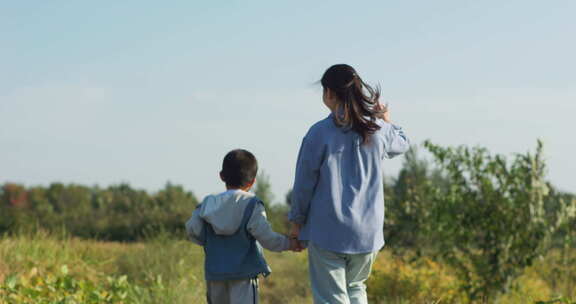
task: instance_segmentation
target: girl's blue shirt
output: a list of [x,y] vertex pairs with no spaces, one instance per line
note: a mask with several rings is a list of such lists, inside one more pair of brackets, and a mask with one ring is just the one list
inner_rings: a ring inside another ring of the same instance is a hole
[[384,244],[383,228],[384,219],[383,160],[405,153],[410,147],[409,141],[400,127],[378,119],[381,129],[372,134],[368,142],[363,143],[360,135],[352,130],[347,130],[337,126],[332,114],[311,127],[303,139],[297,161],[295,179],[291,200],[290,221],[302,224],[300,240],[311,241],[317,246],[331,251],[351,254],[373,252],[382,248]]

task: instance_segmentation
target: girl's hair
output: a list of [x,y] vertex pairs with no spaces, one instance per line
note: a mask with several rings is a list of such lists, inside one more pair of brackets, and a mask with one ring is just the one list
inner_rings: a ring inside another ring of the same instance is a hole
[[325,93],[328,88],[335,94],[337,101],[337,106],[334,117],[336,122],[339,126],[353,130],[361,135],[364,143],[369,142],[369,136],[381,128],[376,122],[376,113],[375,106],[379,103],[380,90],[377,86],[375,89],[365,83],[351,66],[344,64],[336,64],[326,70],[320,81]]

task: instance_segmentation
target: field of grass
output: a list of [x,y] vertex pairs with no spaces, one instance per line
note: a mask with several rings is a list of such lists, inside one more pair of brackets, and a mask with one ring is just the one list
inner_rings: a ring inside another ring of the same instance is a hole
[[[0,303],[204,303],[203,256],[201,248],[183,240],[173,240],[163,237],[143,243],[132,243],[128,244],[91,241],[64,237],[58,238],[40,234],[33,236],[19,236],[0,239]],[[380,253],[367,287],[372,303],[466,303],[465,297],[458,289],[458,281],[446,267],[429,259],[424,258],[408,263],[384,250]],[[561,296],[566,299],[576,297],[576,268],[574,251],[568,257],[556,251],[526,271],[516,282],[514,290],[501,298],[501,303],[533,303],[537,301],[549,301]],[[267,259],[273,270],[272,276],[261,281],[261,303],[312,303],[308,283],[306,254],[266,253]]]

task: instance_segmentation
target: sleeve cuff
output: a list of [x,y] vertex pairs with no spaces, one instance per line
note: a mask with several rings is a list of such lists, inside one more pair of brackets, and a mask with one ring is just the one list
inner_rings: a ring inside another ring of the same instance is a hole
[[289,214],[288,218],[290,222],[292,222],[298,224],[304,224],[306,221],[306,216],[302,215],[297,215],[295,216],[291,214]]

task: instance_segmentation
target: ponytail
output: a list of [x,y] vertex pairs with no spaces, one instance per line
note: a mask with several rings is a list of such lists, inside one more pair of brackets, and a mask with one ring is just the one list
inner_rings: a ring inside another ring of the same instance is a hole
[[368,142],[371,135],[381,128],[376,122],[377,117],[375,107],[379,102],[380,90],[377,86],[375,89],[363,82],[356,72],[351,66],[344,64],[338,64],[332,66],[326,70],[320,82],[325,90],[329,89],[335,94],[338,101],[336,111],[334,118],[337,125],[347,129],[351,129],[359,134],[362,138],[364,143]]

